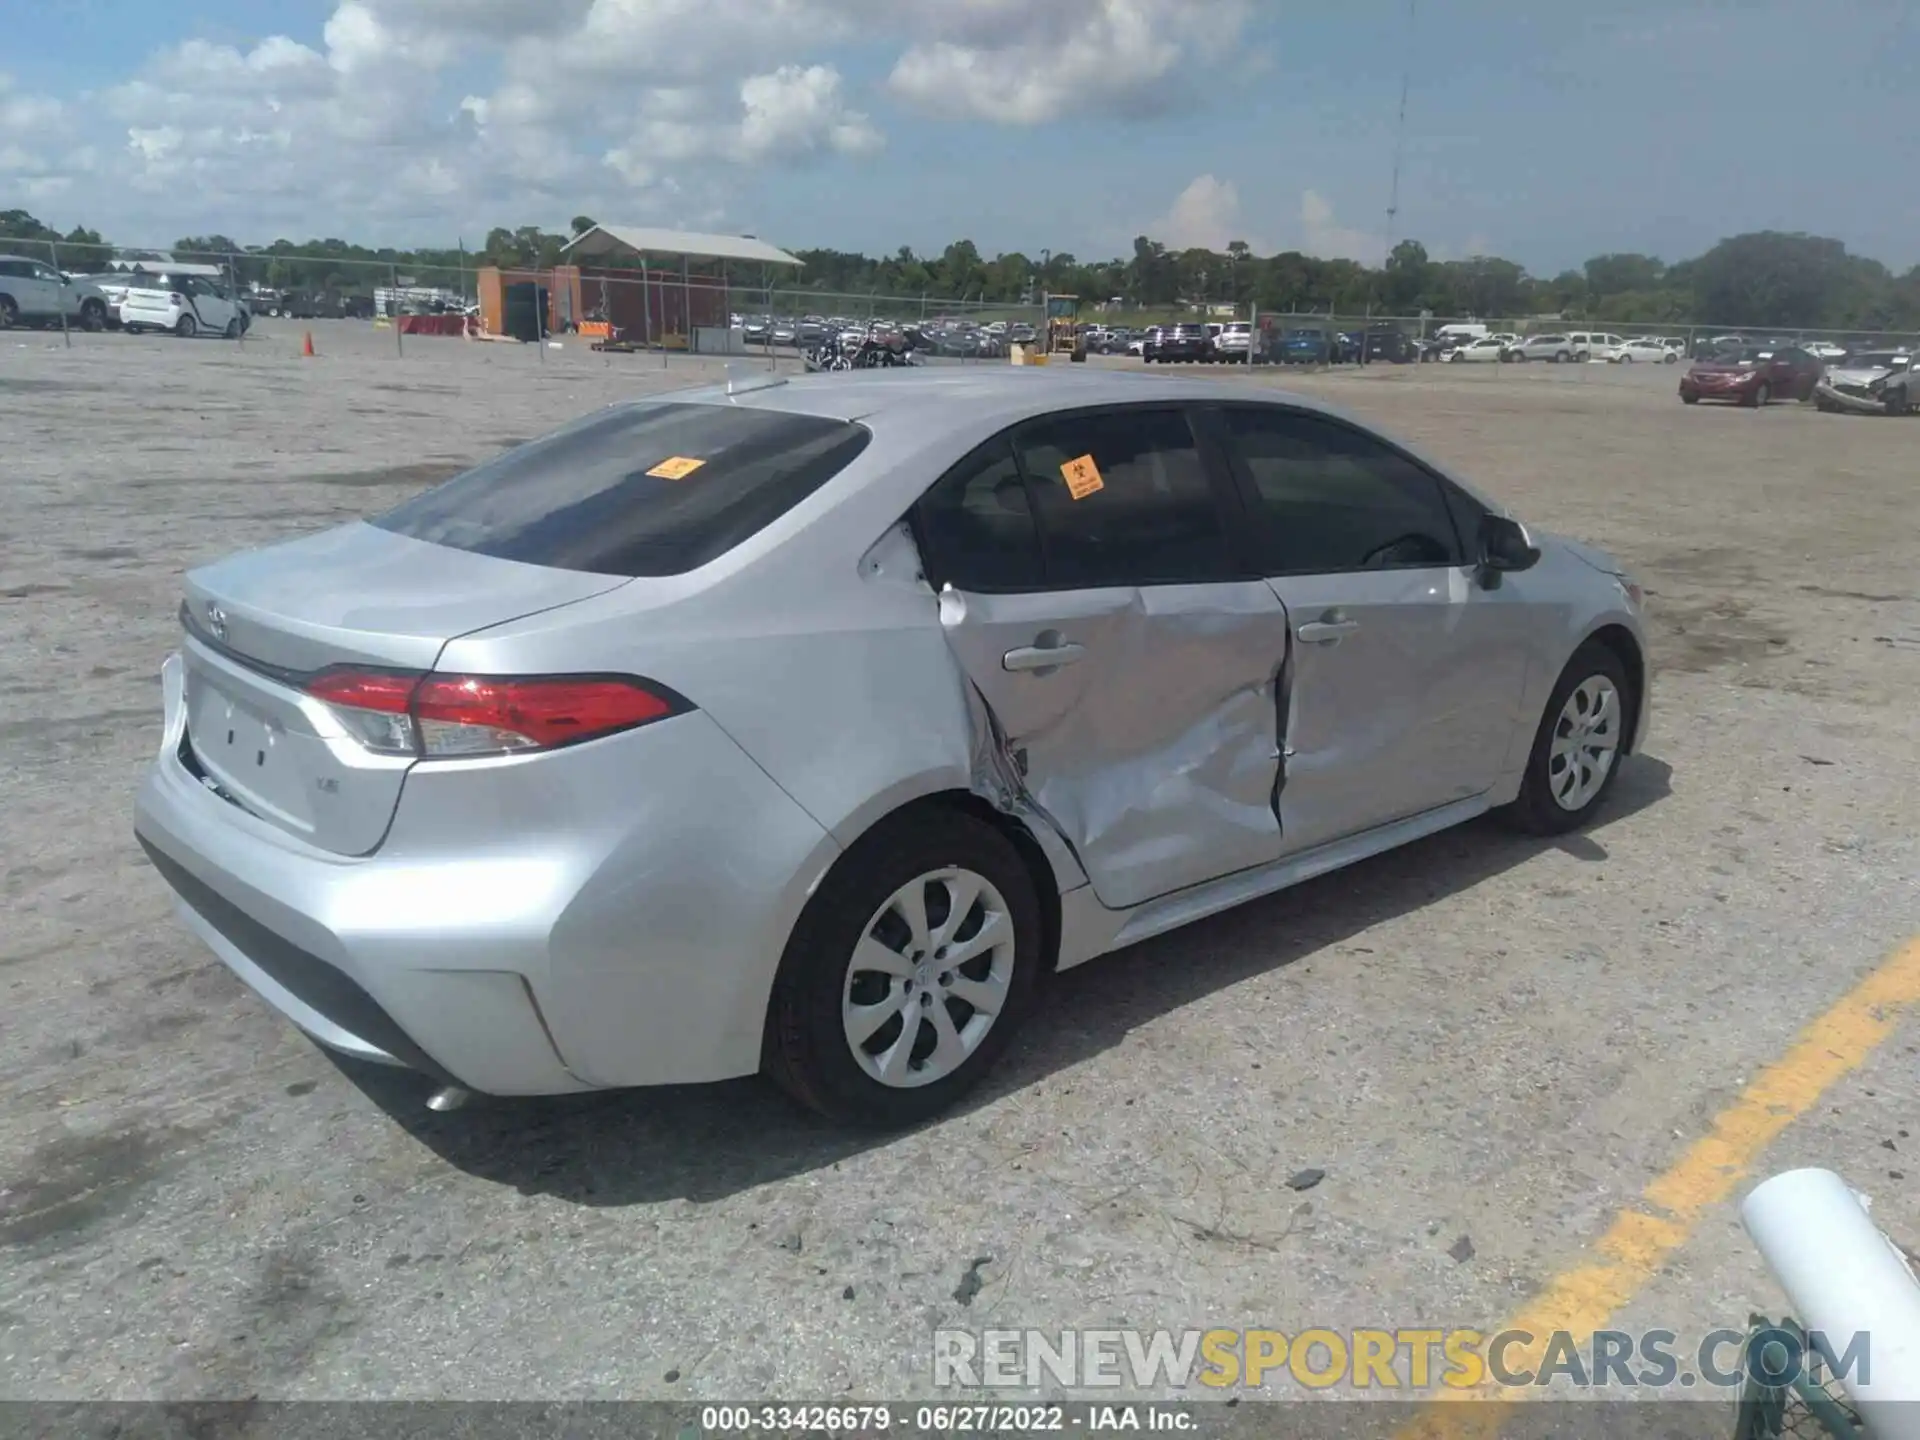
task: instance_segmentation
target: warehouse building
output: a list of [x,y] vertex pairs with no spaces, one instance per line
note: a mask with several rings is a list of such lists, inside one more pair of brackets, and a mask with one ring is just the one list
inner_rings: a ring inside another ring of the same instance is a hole
[[596,225],[568,242],[560,265],[548,272],[483,267],[479,273],[479,315],[487,332],[531,341],[552,333],[582,332],[673,349],[725,349],[735,290],[749,296],[763,294],[803,265],[796,257],[752,236],[731,236],[618,225]]

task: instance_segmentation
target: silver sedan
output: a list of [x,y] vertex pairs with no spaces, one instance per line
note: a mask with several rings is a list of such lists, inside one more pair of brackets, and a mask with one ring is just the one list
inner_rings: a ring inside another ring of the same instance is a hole
[[192,929],[256,992],[323,1045],[432,1076],[439,1101],[771,1075],[807,1105],[851,1123],[908,1124],[948,1106],[993,1064],[1048,973],[1500,808],[1533,832],[1567,831],[1593,816],[1646,727],[1649,691],[1639,587],[1604,553],[1529,529],[1430,460],[1311,399],[1125,373],[956,368],[850,378],[758,379],[600,410],[369,520],[226,559],[187,576],[180,647],[163,665],[164,734],[137,803],[137,833]]

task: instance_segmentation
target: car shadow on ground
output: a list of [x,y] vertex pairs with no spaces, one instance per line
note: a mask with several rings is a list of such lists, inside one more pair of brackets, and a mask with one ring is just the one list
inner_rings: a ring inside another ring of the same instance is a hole
[[[1605,862],[1608,829],[1669,795],[1671,768],[1644,754],[1624,763],[1604,822],[1588,832],[1547,839],[1516,834],[1489,816],[1051,977],[1023,1034],[960,1114],[1049,1077],[1122,1042],[1135,1027],[1224,988],[1312,957],[1379,924],[1480,884],[1551,848],[1592,864]],[[478,1178],[592,1207],[612,1207],[680,1198],[703,1202],[822,1167],[890,1141],[887,1134],[846,1131],[801,1110],[761,1079],[534,1100],[481,1099],[447,1115],[428,1111],[421,1077],[328,1054],[344,1076],[445,1162]]]

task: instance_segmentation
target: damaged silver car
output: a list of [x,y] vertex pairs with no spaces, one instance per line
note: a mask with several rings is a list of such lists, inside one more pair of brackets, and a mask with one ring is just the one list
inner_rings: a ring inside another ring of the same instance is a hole
[[161,749],[138,797],[136,831],[191,928],[264,999],[325,1046],[434,1077],[439,1100],[707,1081],[766,1071],[806,1104],[849,1123],[908,1124],[947,1107],[992,1065],[1050,973],[1499,808],[1534,832],[1566,831],[1593,816],[1645,731],[1649,691],[1639,587],[1602,552],[1530,531],[1432,462],[1311,400],[1275,392],[1120,374],[958,369],[749,382],[608,408],[489,461],[377,518],[217,562],[188,575],[179,650],[165,662]]
[[1815,386],[1814,397],[1817,408],[1823,411],[1899,415],[1911,413],[1914,399],[1911,373],[1912,355],[1904,349],[1852,353],[1828,370]]

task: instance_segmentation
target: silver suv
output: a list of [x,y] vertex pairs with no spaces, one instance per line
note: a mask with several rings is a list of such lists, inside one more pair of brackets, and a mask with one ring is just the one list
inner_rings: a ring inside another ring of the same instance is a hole
[[21,256],[0,256],[0,330],[23,324],[57,325],[63,320],[89,330],[105,329],[109,308],[103,292],[96,285],[64,275],[47,262]]

